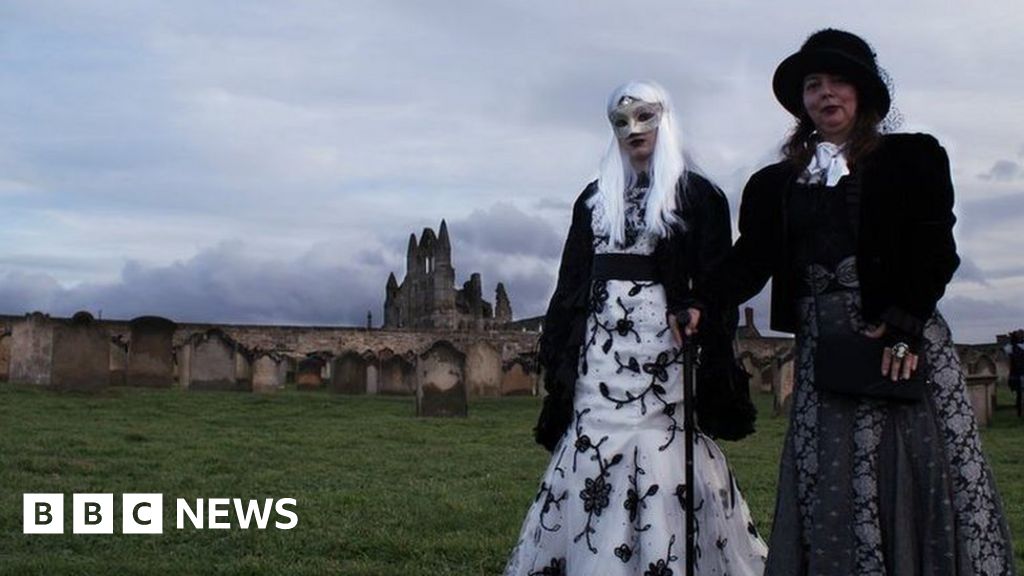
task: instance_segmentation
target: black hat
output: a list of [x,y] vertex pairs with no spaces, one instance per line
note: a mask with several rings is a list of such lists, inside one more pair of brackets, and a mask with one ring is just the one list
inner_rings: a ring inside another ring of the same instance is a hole
[[873,109],[884,118],[890,109],[891,98],[888,88],[877,65],[874,53],[869,45],[857,35],[837,29],[825,29],[814,33],[805,42],[799,51],[782,61],[775,71],[773,82],[773,90],[778,101],[792,114],[799,117],[804,113],[803,96],[803,81],[808,74],[825,72],[841,74],[850,80],[857,87],[859,104]]

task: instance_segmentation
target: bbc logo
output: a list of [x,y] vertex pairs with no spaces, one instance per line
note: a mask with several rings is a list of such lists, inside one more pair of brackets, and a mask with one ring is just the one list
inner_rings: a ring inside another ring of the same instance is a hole
[[[72,494],[72,529],[74,534],[114,534],[114,495],[110,493],[102,494],[77,494]],[[64,534],[64,493],[25,493],[23,497],[23,534]],[[163,530],[163,495],[158,493],[122,494],[122,534],[161,534]]]
[[[180,530],[190,527],[194,529],[248,529],[252,526],[261,530],[271,527],[281,530],[291,530],[298,525],[297,500],[293,498],[246,500],[239,498],[198,498],[193,501],[177,497],[175,504],[176,528]],[[113,534],[115,514],[113,493],[79,494],[72,494],[72,528],[74,534]],[[121,504],[122,534],[163,534],[163,495],[158,493],[122,494]],[[23,497],[23,534],[64,534],[64,493],[25,493]]]

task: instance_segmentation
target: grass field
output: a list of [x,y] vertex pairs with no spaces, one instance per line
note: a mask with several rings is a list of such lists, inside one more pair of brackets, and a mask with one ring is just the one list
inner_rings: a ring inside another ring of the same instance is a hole
[[[415,419],[411,398],[353,397],[286,391],[275,395],[112,389],[99,396],[60,395],[21,386],[0,385],[0,574],[245,574],[440,575],[498,575],[547,461],[547,453],[532,443],[530,432],[540,401],[533,398],[478,399],[471,403],[469,419]],[[173,499],[219,498],[297,498],[298,527],[291,530],[177,530]],[[760,397],[759,433],[744,442],[724,444],[760,529],[769,533],[779,456],[786,420],[772,417],[768,397]],[[1006,506],[1020,567],[1024,565],[1024,425],[1004,408],[983,437]],[[71,492],[113,493],[118,515],[114,535],[71,535]],[[120,494],[139,492],[164,493],[164,532],[161,536],[120,534]],[[65,535],[22,535],[22,493],[56,492],[65,493]]]

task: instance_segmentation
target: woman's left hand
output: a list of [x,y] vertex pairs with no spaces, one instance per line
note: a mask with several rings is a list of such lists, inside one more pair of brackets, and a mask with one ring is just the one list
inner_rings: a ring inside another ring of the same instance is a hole
[[673,337],[677,346],[682,346],[684,336],[689,337],[697,333],[701,315],[700,309],[696,308],[687,308],[687,322],[681,331],[678,317],[673,314],[668,314],[668,323],[673,335]]
[[[891,347],[885,347],[883,353],[881,365],[881,371],[883,376],[888,377],[894,382],[909,379],[918,366],[918,355],[913,353],[908,353],[902,359],[894,356]],[[881,323],[877,328],[865,330],[864,334],[871,338],[881,338],[886,332],[887,327],[885,323]]]

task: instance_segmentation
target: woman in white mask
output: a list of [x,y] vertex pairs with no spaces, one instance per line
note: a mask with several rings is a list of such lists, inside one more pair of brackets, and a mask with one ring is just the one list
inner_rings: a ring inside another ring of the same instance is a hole
[[[701,284],[708,269],[722,258],[730,246],[730,224],[727,199],[710,181],[686,168],[671,102],[665,90],[652,82],[633,82],[614,90],[606,107],[613,134],[597,180],[589,184],[574,204],[572,223],[563,252],[557,286],[546,315],[540,349],[547,396],[536,430],[537,440],[553,453],[506,569],[506,575],[684,575],[686,510],[684,476],[682,337],[694,337],[694,325],[702,317],[702,374],[731,376],[731,321],[735,316],[694,298],[691,286]],[[760,576],[766,551],[723,454],[705,431],[734,439],[751,431],[754,408],[748,402],[730,407],[728,414],[709,414],[699,422],[709,429],[696,434],[694,496],[697,575]]]

